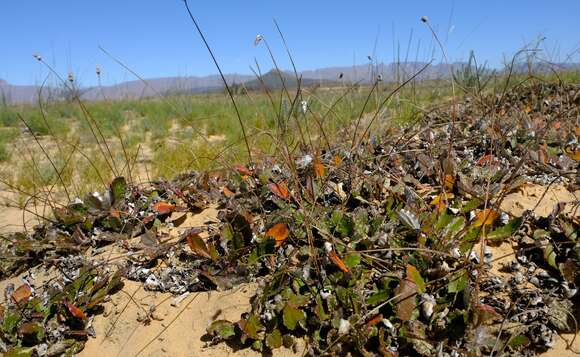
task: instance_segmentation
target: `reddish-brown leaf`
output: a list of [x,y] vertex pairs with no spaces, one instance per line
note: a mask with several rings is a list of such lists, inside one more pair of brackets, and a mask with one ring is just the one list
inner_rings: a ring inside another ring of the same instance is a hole
[[290,194],[289,193],[288,187],[286,181],[281,181],[278,183],[272,183],[268,184],[268,187],[272,193],[279,197],[285,200],[289,199]]
[[321,178],[324,177],[325,173],[325,168],[320,159],[319,155],[316,155],[313,161],[313,166],[314,172],[317,178]]
[[499,213],[496,211],[492,209],[485,209],[481,211],[479,211],[476,215],[475,220],[473,225],[476,227],[493,224],[495,220],[499,217]]
[[564,149],[564,150],[567,156],[573,160],[577,162],[580,162],[580,149],[576,148],[572,146],[569,146]]
[[549,159],[548,156],[547,147],[545,143],[543,145],[539,147],[538,152],[538,157],[539,161],[545,164],[547,163]]
[[13,301],[17,304],[18,304],[23,301],[28,301],[32,295],[32,291],[29,285],[28,284],[24,284],[20,286],[13,292],[12,297]]
[[477,304],[475,307],[476,315],[478,324],[483,324],[489,321],[498,320],[500,320],[502,316],[495,310],[492,306],[484,304]]
[[187,236],[186,240],[190,248],[194,253],[203,257],[211,259],[211,255],[207,246],[201,237],[196,233],[192,233]]
[[145,225],[155,220],[155,215],[153,214],[151,214],[149,215],[144,218],[143,217],[142,223]]
[[377,314],[379,315],[376,315],[369,320],[367,322],[367,326],[371,327],[377,324],[382,321],[383,317],[383,315],[381,314]]
[[342,163],[343,160],[341,156],[337,155],[335,155],[333,161],[334,161],[334,165],[337,167],[339,167]]
[[253,175],[252,171],[245,166],[240,164],[237,164],[233,165],[233,167],[238,173],[242,175],[251,176]]
[[403,321],[407,321],[411,318],[413,311],[416,307],[416,295],[418,291],[418,287],[415,283],[408,279],[402,279],[399,284],[395,290],[395,294],[396,298],[395,301],[397,304],[396,308],[397,312],[397,317]]
[[444,177],[444,191],[449,192],[451,192],[453,189],[455,182],[455,177],[452,175],[446,174]]
[[342,271],[346,273],[350,272],[348,268],[342,260],[337,254],[335,250],[331,250],[328,254],[329,257],[332,262]]
[[78,319],[85,320],[87,319],[87,317],[83,311],[79,308],[73,304],[69,303],[65,300],[64,303],[71,315]]
[[176,209],[176,206],[163,201],[159,201],[152,206],[153,210],[162,215],[168,214],[172,212]]
[[227,186],[224,186],[222,190],[222,194],[223,193],[225,197],[231,197],[235,196],[235,193],[229,189],[228,188]]
[[284,223],[278,223],[269,228],[266,232],[266,236],[269,237],[273,237],[276,242],[276,247],[278,247],[282,245],[284,241],[288,238],[289,234],[289,230],[288,226]]
[[491,163],[493,159],[493,156],[490,154],[489,154],[482,156],[476,163],[476,165],[481,166],[482,166],[488,163]]

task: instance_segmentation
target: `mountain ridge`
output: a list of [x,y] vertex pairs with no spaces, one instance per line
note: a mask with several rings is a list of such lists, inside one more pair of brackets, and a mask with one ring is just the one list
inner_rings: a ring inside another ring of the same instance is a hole
[[[207,93],[221,91],[224,87],[221,77],[216,74],[203,76],[183,76],[150,78],[144,81],[138,80],[127,81],[112,85],[84,87],[79,89],[82,99],[92,101],[107,99],[108,100],[135,99],[159,96],[171,93]],[[403,63],[382,63],[345,66],[334,66],[302,71],[298,73],[301,79],[301,85],[305,87],[316,85],[332,85],[358,83],[363,84],[371,83],[379,77],[386,82],[400,81],[410,77],[426,65],[426,62],[407,62]],[[0,78],[0,102],[13,104],[32,103],[37,101],[40,87],[35,85],[13,85]],[[262,81],[252,75],[234,73],[225,75],[226,81],[231,85],[237,84],[252,90],[258,90],[262,88],[263,81],[269,89],[281,88],[282,84],[274,69],[262,75]],[[450,73],[467,65],[463,62],[456,62],[448,65],[443,63],[429,65],[417,78],[421,80],[449,78]],[[296,86],[295,72],[283,70],[284,82],[288,83],[288,87]],[[43,90],[43,97],[59,97],[60,89],[46,86]],[[553,66],[566,70],[580,70],[580,63],[562,63]],[[549,71],[548,65],[540,63],[535,66],[541,71]],[[527,71],[527,65],[517,66],[516,71]]]

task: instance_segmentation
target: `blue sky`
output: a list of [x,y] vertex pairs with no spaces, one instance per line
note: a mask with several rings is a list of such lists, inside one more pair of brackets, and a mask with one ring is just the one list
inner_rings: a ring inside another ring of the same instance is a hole
[[[543,36],[547,38],[542,46],[549,57],[559,61],[580,47],[580,0],[557,1],[524,0],[462,1],[443,0],[435,1],[364,1],[321,1],[317,0],[267,1],[191,1],[190,5],[216,54],[225,72],[251,73],[249,67],[257,59],[262,69],[269,69],[271,65],[264,46],[253,47],[256,34],[262,34],[269,42],[284,68],[290,68],[273,23],[275,17],[283,30],[299,69],[309,69],[337,65],[365,64],[367,56],[372,54],[376,44],[375,57],[380,61],[391,62],[398,45],[403,58],[412,31],[412,41],[409,59],[429,60],[434,44],[428,29],[419,20],[422,15],[427,16],[445,44],[451,60],[464,60],[473,48],[480,62],[486,61],[498,67],[504,55],[510,55],[525,44]],[[100,64],[104,83],[109,84],[134,79],[129,73],[109,59],[98,48],[99,44],[122,60],[139,74],[147,78],[164,76],[213,74],[217,73],[190,21],[181,0],[4,0],[0,2],[0,77],[14,84],[31,84],[41,82],[47,71],[31,57],[33,53],[39,53],[62,73],[73,71],[83,85],[96,83],[95,66]],[[436,57],[441,59],[441,52],[437,50]]]

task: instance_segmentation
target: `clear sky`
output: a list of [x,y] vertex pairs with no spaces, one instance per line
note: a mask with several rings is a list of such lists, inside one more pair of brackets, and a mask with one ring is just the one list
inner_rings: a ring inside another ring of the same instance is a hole
[[[473,48],[480,62],[487,61],[494,66],[500,66],[504,55],[510,55],[525,44],[543,36],[547,38],[542,47],[553,60],[563,60],[580,47],[580,0],[512,0],[470,1],[434,0],[414,1],[360,0],[356,1],[326,0],[212,1],[190,0],[190,5],[216,54],[225,72],[251,73],[249,67],[257,59],[262,69],[271,68],[265,47],[253,45],[256,34],[262,34],[269,42],[284,68],[290,68],[273,22],[276,18],[284,33],[300,70],[338,65],[366,64],[367,56],[374,54],[379,61],[391,62],[398,46],[402,58],[406,54],[410,37],[409,59],[429,60],[434,44],[428,29],[419,20],[422,15],[428,16],[448,51],[451,60],[465,60]],[[102,53],[97,46],[102,46],[144,77],[212,74],[217,72],[184,10],[183,0],[0,0],[0,77],[14,84],[33,84],[42,81],[47,72],[31,56],[38,52],[62,74],[73,71],[82,84],[89,85],[96,83],[95,66],[101,65],[104,83],[110,84],[134,78]],[[441,59],[441,51],[436,51],[436,57]]]

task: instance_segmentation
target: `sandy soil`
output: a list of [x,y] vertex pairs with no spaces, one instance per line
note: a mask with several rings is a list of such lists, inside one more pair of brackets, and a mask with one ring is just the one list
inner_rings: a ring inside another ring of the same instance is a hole
[[516,216],[520,216],[525,209],[533,210],[538,216],[548,216],[552,211],[557,203],[562,202],[567,203],[564,211],[569,213],[576,217],[580,215],[580,208],[577,204],[574,208],[572,203],[576,201],[580,200],[580,191],[572,192],[568,191],[563,185],[559,184],[552,185],[546,192],[546,187],[534,184],[525,184],[516,192],[510,194],[505,197],[501,205],[501,209],[510,213]]
[[[0,216],[0,233],[6,233],[22,231],[26,229],[30,229],[41,222],[35,213],[35,208],[32,204],[28,206],[28,211],[24,211],[17,207],[17,198],[15,194],[5,191],[0,191],[0,204],[2,208],[2,213]],[[38,214],[42,216],[42,207],[38,206]]]
[[[241,314],[249,309],[249,299],[255,291],[255,285],[246,284],[230,291],[191,293],[176,305],[176,298],[169,294],[155,293],[144,291],[139,283],[126,282],[123,293],[118,293],[106,304],[104,313],[96,317],[93,325],[98,336],[88,341],[80,356],[217,356],[259,356],[260,354],[249,349],[235,351],[232,347],[222,343],[209,346],[202,339],[208,325],[216,319],[238,320]],[[292,350],[276,350],[276,356],[290,356],[297,355]],[[147,325],[139,320],[152,310],[152,321]]]

